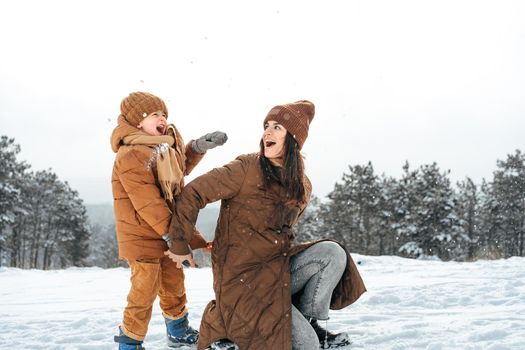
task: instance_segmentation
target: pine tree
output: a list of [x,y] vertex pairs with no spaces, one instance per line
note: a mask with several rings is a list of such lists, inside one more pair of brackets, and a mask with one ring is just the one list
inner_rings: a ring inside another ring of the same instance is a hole
[[319,221],[322,220],[320,215],[321,211],[321,207],[322,203],[320,202],[319,198],[314,195],[313,194],[299,221],[294,227],[294,231],[297,242],[304,242],[314,240],[322,237],[323,233],[319,229],[324,225]]
[[481,187],[481,197],[480,199],[481,205],[480,209],[481,213],[481,230],[479,253],[479,257],[493,259],[499,258],[503,256],[504,239],[503,234],[503,222],[502,211],[495,195],[492,184],[484,180],[483,181]]
[[393,220],[400,246],[396,253],[402,255],[412,257],[417,257],[423,254],[423,250],[418,242],[414,240],[418,232],[417,211],[416,209],[418,205],[419,197],[416,186],[416,182],[419,176],[419,170],[410,170],[410,166],[407,160],[403,166],[403,174],[401,178],[394,187],[392,193],[395,209]]
[[457,185],[458,188],[456,209],[460,227],[460,233],[463,237],[464,247],[459,246],[458,249],[465,253],[468,260],[472,260],[479,255],[479,250],[483,248],[484,243],[481,236],[481,220],[480,216],[481,212],[481,206],[479,189],[470,178],[467,177],[464,181],[459,182]]
[[17,157],[21,150],[19,145],[15,143],[14,139],[11,139],[6,136],[1,136],[0,141],[0,267],[4,264],[8,257],[12,252],[10,245],[16,232],[12,231],[11,226],[15,220],[15,216],[22,210],[21,187],[24,172],[30,167],[24,162],[18,161]]
[[70,188],[67,182],[62,185],[63,190],[62,194],[64,201],[62,208],[56,208],[65,214],[62,215],[56,211],[54,214],[57,220],[56,224],[62,235],[55,240],[59,243],[59,249],[58,253],[61,267],[72,266],[85,266],[87,258],[89,254],[89,242],[91,234],[88,224],[87,212],[82,200],[78,196],[78,192]]
[[413,225],[408,237],[409,241],[400,249],[410,256],[433,255],[447,260],[453,257],[451,250],[463,239],[459,234],[459,226],[455,210],[454,192],[450,184],[449,171],[441,173],[436,163],[428,165],[422,165],[418,170],[409,190],[410,206],[407,218],[408,223]]
[[323,225],[322,230],[326,232],[329,237],[341,241],[354,251],[366,254],[378,254],[377,235],[378,206],[380,198],[380,190],[378,178],[374,173],[373,165],[369,162],[366,166],[349,166],[349,173],[343,173],[342,183],[336,183],[332,192],[328,195],[329,201],[326,206],[321,207],[320,211]]
[[501,235],[504,240],[504,256],[508,257],[516,255],[520,256],[524,255],[525,210],[525,156],[518,149],[514,154],[508,154],[506,161],[497,161],[498,170],[495,171],[492,186],[498,212],[502,219],[500,227]]
[[344,194],[344,185],[337,183],[334,186],[334,190],[327,195],[328,199],[327,203],[319,207],[318,216],[320,224],[320,229],[316,232],[322,232],[323,234],[320,238],[331,238],[339,241],[348,247],[353,246],[354,241],[356,241],[355,235],[356,230],[354,226],[354,208],[345,201]]
[[378,207],[378,219],[377,235],[379,240],[378,245],[378,255],[397,255],[400,247],[400,228],[404,219],[404,210],[405,206],[404,193],[400,184],[396,179],[382,175],[380,179],[380,193]]

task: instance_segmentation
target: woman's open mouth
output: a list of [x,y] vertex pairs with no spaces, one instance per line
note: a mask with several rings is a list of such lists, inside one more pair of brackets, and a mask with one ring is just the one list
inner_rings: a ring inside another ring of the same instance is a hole
[[276,142],[272,141],[268,141],[270,140],[266,141],[265,142],[265,147],[267,147],[267,148],[272,146],[276,144]]

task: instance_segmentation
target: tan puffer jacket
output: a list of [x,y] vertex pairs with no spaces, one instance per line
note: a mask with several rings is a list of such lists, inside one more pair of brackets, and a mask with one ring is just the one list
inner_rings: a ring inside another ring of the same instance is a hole
[[[148,167],[148,163],[153,156],[154,146],[140,145],[122,145],[123,138],[138,130],[127,124],[120,124],[114,129],[111,138],[112,151],[117,152],[112,173],[112,189],[114,200],[114,211],[120,259],[133,260],[147,258],[160,258],[168,248],[162,237],[168,230],[173,210],[164,199],[157,178],[156,167]],[[184,175],[188,175],[204,156],[192,150],[191,141],[185,146],[183,144],[178,147],[185,147],[186,161],[182,168]],[[207,244],[203,236],[197,231],[193,232],[191,245],[194,249],[203,247]]]

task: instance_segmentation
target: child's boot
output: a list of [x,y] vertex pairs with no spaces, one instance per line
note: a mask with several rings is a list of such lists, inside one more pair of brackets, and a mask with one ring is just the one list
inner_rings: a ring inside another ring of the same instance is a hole
[[188,313],[185,316],[179,319],[175,320],[165,318],[165,321],[167,330],[168,346],[176,348],[193,344],[197,343],[199,334],[197,330],[193,329],[189,324],[188,319]]
[[146,349],[142,346],[143,342],[141,341],[136,340],[129,337],[123,333],[120,327],[119,328],[119,335],[114,337],[114,341],[119,344],[119,350],[144,350]]

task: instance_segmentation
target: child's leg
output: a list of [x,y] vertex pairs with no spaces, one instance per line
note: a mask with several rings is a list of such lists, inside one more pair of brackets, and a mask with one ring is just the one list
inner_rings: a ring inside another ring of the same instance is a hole
[[186,298],[184,282],[184,274],[183,269],[179,269],[173,261],[167,257],[160,258],[161,271],[160,274],[160,287],[159,292],[160,304],[164,317],[175,320],[185,316],[187,312],[186,305]]
[[121,327],[124,334],[136,340],[143,341],[147,332],[149,322],[151,318],[152,308],[153,303],[158,293],[160,282],[160,273],[161,269],[159,259],[142,259],[127,261],[131,269],[131,288],[127,300],[127,305],[124,311],[124,318]]
[[178,347],[188,345],[196,344],[198,340],[198,332],[189,325],[184,282],[184,274],[183,269],[178,269],[173,261],[167,257],[161,259],[161,277],[159,293],[160,300],[160,304],[165,320],[167,332],[168,346],[173,347]]

